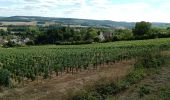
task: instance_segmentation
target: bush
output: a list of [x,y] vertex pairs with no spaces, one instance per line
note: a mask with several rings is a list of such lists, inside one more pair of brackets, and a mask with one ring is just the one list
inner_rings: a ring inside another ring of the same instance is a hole
[[11,84],[10,76],[10,72],[6,69],[0,69],[0,85],[2,86],[9,87]]
[[12,41],[8,41],[10,42],[3,44],[4,49],[5,48],[14,47],[18,47],[23,46]]
[[74,96],[73,97],[71,100],[102,100],[99,94],[95,92],[91,92],[89,93],[85,91],[83,91],[78,94]]
[[139,87],[139,96],[142,97],[145,95],[150,94],[152,90],[151,87],[152,86],[147,85],[143,85]]
[[170,100],[170,86],[167,86],[167,87],[160,90],[160,96],[162,100]]
[[145,74],[144,70],[145,72],[145,70],[141,68],[142,69],[138,69],[132,72],[128,75],[127,75],[125,79],[126,79],[126,82],[130,83],[128,84],[133,84],[140,80],[144,78]]
[[136,64],[135,62],[135,67],[139,67],[150,68],[157,68],[161,66],[162,63],[163,65],[164,61],[163,56],[162,58],[160,52],[152,51],[146,51],[146,53],[142,54],[141,57],[138,58]]
[[25,44],[28,45],[34,45],[35,44],[34,41],[29,41]]
[[104,98],[109,95],[111,95],[117,93],[118,89],[117,85],[113,83],[109,83],[111,84],[103,84],[95,86],[95,91],[99,94]]

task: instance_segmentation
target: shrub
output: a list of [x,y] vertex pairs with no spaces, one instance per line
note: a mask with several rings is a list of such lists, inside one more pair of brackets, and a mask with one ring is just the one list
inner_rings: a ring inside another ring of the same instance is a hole
[[109,83],[111,84],[106,84],[98,85],[96,86],[95,91],[98,93],[104,98],[109,95],[111,95],[117,93],[118,89],[117,85],[114,83]]
[[147,85],[143,85],[139,87],[139,96],[142,97],[145,95],[150,94],[152,90],[151,87],[152,86]]
[[167,88],[162,88],[160,91],[160,96],[162,100],[170,100],[170,86],[165,87]]
[[161,52],[153,51],[146,51],[146,53],[142,54],[141,57],[138,58],[136,64],[135,62],[135,67],[139,67],[150,68],[157,68],[161,66],[161,64],[165,63],[164,62],[164,60],[160,53]]
[[89,93],[85,91],[81,91],[80,93],[74,96],[73,97],[71,100],[102,100],[99,94],[95,92],[91,92]]
[[128,88],[133,84],[134,84],[142,79],[146,76],[145,71],[145,69],[143,68],[135,68],[137,69],[133,69],[135,70],[133,71],[126,76],[123,80],[118,81],[117,85],[119,89],[117,92],[123,91],[124,90]]
[[15,47],[21,47],[23,45],[19,44],[18,44],[12,41],[10,41],[4,44],[3,45],[4,48]]
[[34,45],[35,44],[33,40],[26,42],[26,45]]
[[10,76],[10,72],[6,69],[0,69],[0,85],[2,86],[9,87],[11,84]]

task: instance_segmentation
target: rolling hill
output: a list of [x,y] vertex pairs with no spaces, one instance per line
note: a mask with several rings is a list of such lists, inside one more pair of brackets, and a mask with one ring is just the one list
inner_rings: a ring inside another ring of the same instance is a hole
[[[103,27],[113,27],[111,28],[119,27],[132,28],[136,25],[135,24],[134,22],[122,22],[107,20],[94,20],[84,19],[68,18],[63,18],[47,17],[31,16],[13,16],[11,17],[0,17],[0,22],[29,22],[33,21],[42,22],[55,22],[63,24],[68,24],[77,25],[88,26]],[[165,28],[170,26],[170,23],[159,23],[156,22],[152,23],[154,27],[158,27]]]

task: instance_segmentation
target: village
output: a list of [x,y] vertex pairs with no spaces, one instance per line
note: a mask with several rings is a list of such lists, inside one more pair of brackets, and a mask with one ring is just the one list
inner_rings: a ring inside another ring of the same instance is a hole
[[[23,34],[27,34],[32,35],[38,34],[40,33],[39,30],[44,28],[44,29],[48,27],[48,28],[52,26],[62,27],[66,27],[73,28],[74,32],[79,32],[83,29],[86,29],[90,27],[86,26],[78,25],[73,25],[63,24],[55,22],[39,22],[35,21],[29,22],[10,22],[0,21],[0,45],[6,44],[10,42],[11,42],[18,45],[25,45],[30,42],[34,41],[34,39],[30,36],[26,35],[22,36]],[[98,31],[97,34],[98,35],[97,37],[100,41],[104,41],[112,38],[113,36],[113,30],[118,29],[127,29],[123,27],[109,28],[103,28],[102,26],[102,29],[106,30],[110,30],[108,31]],[[97,30],[101,28],[96,28]]]

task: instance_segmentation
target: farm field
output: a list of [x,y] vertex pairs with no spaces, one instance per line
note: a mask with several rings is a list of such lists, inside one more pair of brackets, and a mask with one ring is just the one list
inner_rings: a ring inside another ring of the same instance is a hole
[[[108,43],[95,44],[83,45],[70,45],[56,46],[54,45],[25,47],[15,48],[0,48],[0,65],[2,72],[6,73],[8,76],[10,73],[10,77],[15,84],[23,82],[25,80],[33,80],[31,81],[42,79],[51,78],[55,72],[56,76],[65,72],[74,74],[77,71],[81,69],[87,69],[92,68],[96,69],[99,65],[101,65],[105,63],[121,61],[123,60],[130,59],[140,56],[142,53],[146,53],[146,51],[154,51],[154,52],[158,51],[169,50],[170,46],[170,38],[164,38],[162,39],[145,40],[133,41],[127,41]],[[6,83],[2,85],[10,85],[11,81]]]
[[124,76],[128,74],[133,68],[133,66],[132,66],[134,62],[129,60],[130,61],[124,61],[120,63],[116,63],[113,65],[106,66],[106,65],[97,69],[98,70],[93,70],[78,72],[77,73],[73,75],[71,74],[67,74],[49,79],[44,80],[37,82],[35,81],[28,84],[26,82],[24,86],[12,89],[6,90],[0,93],[0,99],[5,100],[19,100],[17,99],[26,100],[64,100],[69,98],[69,96],[82,89],[87,85],[92,85],[100,80],[104,79],[111,80],[112,78],[115,80]]
[[[46,79],[53,84],[61,79],[57,77],[63,77],[66,75],[71,76],[81,72],[90,71],[101,69],[105,66],[110,66],[118,63],[122,66],[121,62],[130,60],[134,60],[144,54],[148,52],[156,53],[170,50],[170,38],[163,38],[161,39],[142,40],[130,41],[125,41],[106,43],[93,44],[83,45],[58,45],[60,46],[55,45],[37,46],[26,47],[4,48],[0,48],[0,80],[1,86],[12,87],[24,87],[29,88],[30,84],[36,83],[41,86],[43,81]],[[41,89],[46,87],[43,86],[35,91],[45,91],[46,91],[45,95],[49,94],[48,89],[43,90]],[[10,92],[5,94],[2,93],[1,96],[8,97],[14,93]],[[89,76],[85,72],[83,79],[86,80]],[[113,71],[114,74],[114,66],[112,72],[108,72],[111,76]],[[104,68],[103,71],[107,70],[109,68]],[[125,75],[129,71],[125,70]],[[96,75],[100,74],[97,71],[95,74]],[[76,78],[81,79],[81,75]],[[63,82],[70,83],[67,80]],[[96,81],[99,77],[98,75],[98,78],[94,78]],[[32,90],[26,92],[34,91],[32,87]],[[22,88],[18,90],[22,92]],[[14,94],[18,94],[15,90]],[[53,88],[53,85],[49,88]],[[39,92],[43,94],[45,92]],[[33,93],[33,99],[35,96]],[[79,86],[82,87],[84,84]],[[67,84],[63,87],[68,86]],[[117,65],[117,70],[119,67]],[[57,92],[55,90],[54,94]],[[39,100],[42,97],[40,96]],[[61,90],[62,92],[62,87]]]

